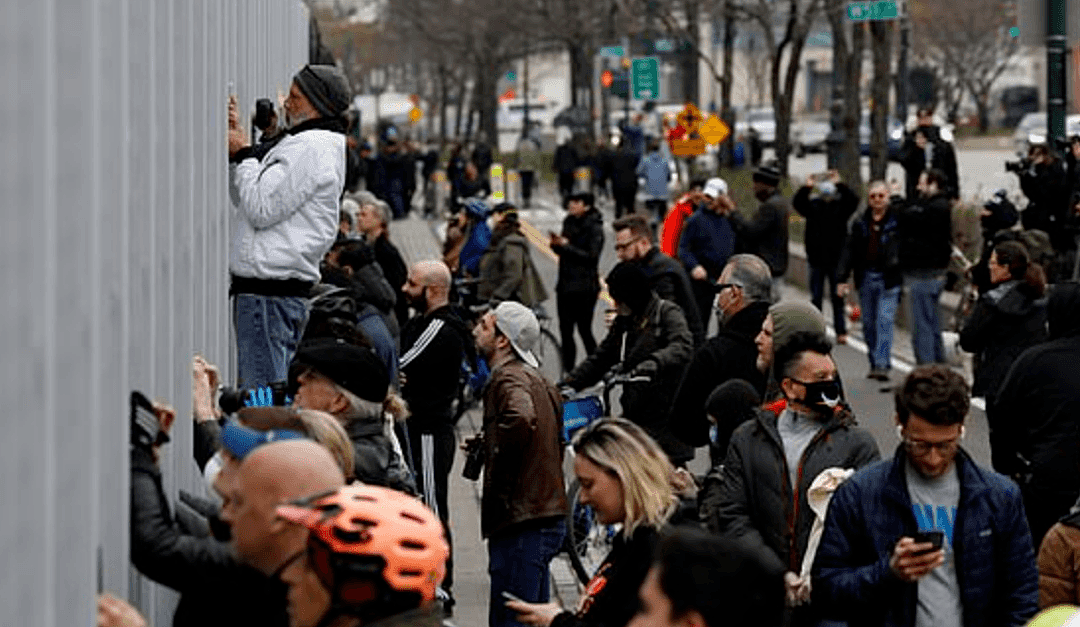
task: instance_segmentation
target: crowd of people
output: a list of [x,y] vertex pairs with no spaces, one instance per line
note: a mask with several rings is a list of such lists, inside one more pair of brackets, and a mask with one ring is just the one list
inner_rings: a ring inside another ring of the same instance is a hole
[[[560,232],[548,234],[559,267],[554,292],[563,339],[562,379],[545,378],[536,351],[541,331],[535,308],[549,298],[516,207],[506,202],[490,209],[470,191],[482,189],[491,149],[453,150],[454,202],[442,258],[406,262],[390,240],[394,219],[406,214],[415,190],[389,174],[395,151],[386,151],[365,191],[349,188],[348,89],[338,69],[308,65],[295,76],[284,106],[285,126],[250,147],[230,102],[230,187],[240,220],[230,260],[241,408],[226,404],[221,373],[198,354],[191,360],[194,456],[211,498],[183,493],[171,506],[158,460],[177,416],[166,403],[153,404],[154,423],[131,447],[131,560],[143,575],[180,593],[173,625],[436,626],[454,615],[452,508],[450,473],[460,448],[465,478],[480,481],[480,531],[488,547],[489,626],[584,627],[894,625],[905,627],[1023,625],[1045,606],[1080,602],[1080,454],[1080,380],[1072,363],[1080,348],[1080,287],[1047,273],[1031,238],[998,234],[1018,220],[998,198],[982,215],[988,239],[978,300],[960,333],[961,346],[977,355],[973,385],[945,363],[937,306],[952,254],[950,211],[959,186],[955,171],[941,170],[952,148],[921,122],[910,138],[924,162],[907,193],[880,180],[870,183],[865,201],[834,172],[806,180],[789,202],[777,168],[761,164],[751,175],[756,212],[738,209],[724,179],[699,180],[668,209],[666,168],[648,139],[626,131],[621,148],[647,185],[645,211],[615,187],[614,267],[600,280],[606,226],[595,197],[558,177],[567,212]],[[851,275],[860,298],[871,380],[892,381],[891,336],[901,291],[910,299],[916,367],[894,384],[892,416],[855,416],[832,352],[848,338],[846,299]],[[589,506],[598,525],[613,525],[614,542],[573,609],[552,601],[550,562],[566,546],[568,510]],[[564,442],[563,405],[568,395],[614,375],[625,374],[619,416],[597,419]],[[804,216],[811,299],[784,296],[790,211]],[[962,447],[973,395],[986,398],[993,467],[976,462]],[[480,432],[462,442],[454,418],[468,386],[481,401]],[[100,596],[98,625],[142,625],[143,617],[119,598]],[[861,420],[892,418],[899,442],[888,460]],[[596,305],[604,289],[614,305],[602,338],[593,337]],[[695,478],[686,467],[704,445],[710,452],[709,473]],[[569,502],[563,456],[570,450],[580,503]],[[832,310],[832,331],[821,311],[828,295]]]

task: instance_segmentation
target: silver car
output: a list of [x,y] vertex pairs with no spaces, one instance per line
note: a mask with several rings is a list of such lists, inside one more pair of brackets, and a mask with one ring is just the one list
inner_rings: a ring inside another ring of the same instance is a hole
[[1018,124],[1013,134],[1013,143],[1016,153],[1021,156],[1026,155],[1031,145],[1036,144],[1042,144],[1046,142],[1047,124],[1047,112],[1033,112],[1025,115]]

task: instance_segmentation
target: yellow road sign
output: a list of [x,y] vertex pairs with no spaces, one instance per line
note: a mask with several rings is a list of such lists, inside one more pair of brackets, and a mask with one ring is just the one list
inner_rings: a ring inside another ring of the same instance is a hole
[[680,126],[687,131],[687,135],[691,134],[699,128],[704,119],[699,109],[691,103],[686,103],[685,107],[677,116],[677,121]]
[[411,108],[408,114],[409,120],[414,123],[418,122],[423,117],[423,113],[421,109],[415,106]]
[[694,157],[704,154],[706,149],[706,141],[699,137],[688,139],[679,139],[671,141],[672,154],[677,157]]
[[710,144],[717,144],[723,142],[730,134],[730,128],[721,120],[715,114],[711,114],[702,126],[698,130],[700,137]]

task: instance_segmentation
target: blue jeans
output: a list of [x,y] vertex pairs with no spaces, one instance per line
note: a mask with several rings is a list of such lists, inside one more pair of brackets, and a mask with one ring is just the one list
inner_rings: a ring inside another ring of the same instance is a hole
[[900,284],[886,289],[884,274],[874,271],[866,271],[860,290],[860,296],[863,333],[868,349],[868,355],[871,368],[887,370],[891,368],[891,348],[894,324],[901,289]]
[[924,271],[904,275],[905,285],[909,292],[912,316],[912,341],[917,364],[938,363],[945,363],[945,357],[938,312],[939,299],[945,283],[944,271]]
[[286,379],[289,365],[295,353],[308,319],[309,306],[308,299],[300,297],[276,297],[245,294],[237,294],[234,298],[233,308],[238,357],[238,386],[257,387]]
[[810,266],[810,288],[812,304],[821,311],[823,311],[824,292],[824,285],[827,279],[829,286],[829,295],[832,311],[834,328],[837,335],[846,335],[845,305],[844,298],[836,294],[836,265],[830,267]]
[[502,531],[488,540],[490,588],[489,627],[524,627],[515,618],[515,614],[507,609],[502,592],[506,591],[528,602],[545,603],[550,600],[550,562],[562,547],[566,531],[564,518],[557,518],[538,525],[535,521],[520,523]]

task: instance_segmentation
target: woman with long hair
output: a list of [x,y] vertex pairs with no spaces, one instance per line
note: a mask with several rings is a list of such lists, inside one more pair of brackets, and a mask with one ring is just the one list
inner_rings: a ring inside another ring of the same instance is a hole
[[677,509],[678,499],[674,491],[675,471],[667,456],[657,443],[636,424],[619,417],[597,421],[578,434],[574,441],[574,471],[581,485],[580,504],[592,507],[598,525],[622,524],[622,528],[614,540],[614,545],[587,586],[576,611],[568,611],[556,603],[535,604],[518,601],[507,601],[505,606],[518,613],[518,621],[538,627],[621,627],[628,624],[636,612],[636,594],[649,569],[662,529]]

